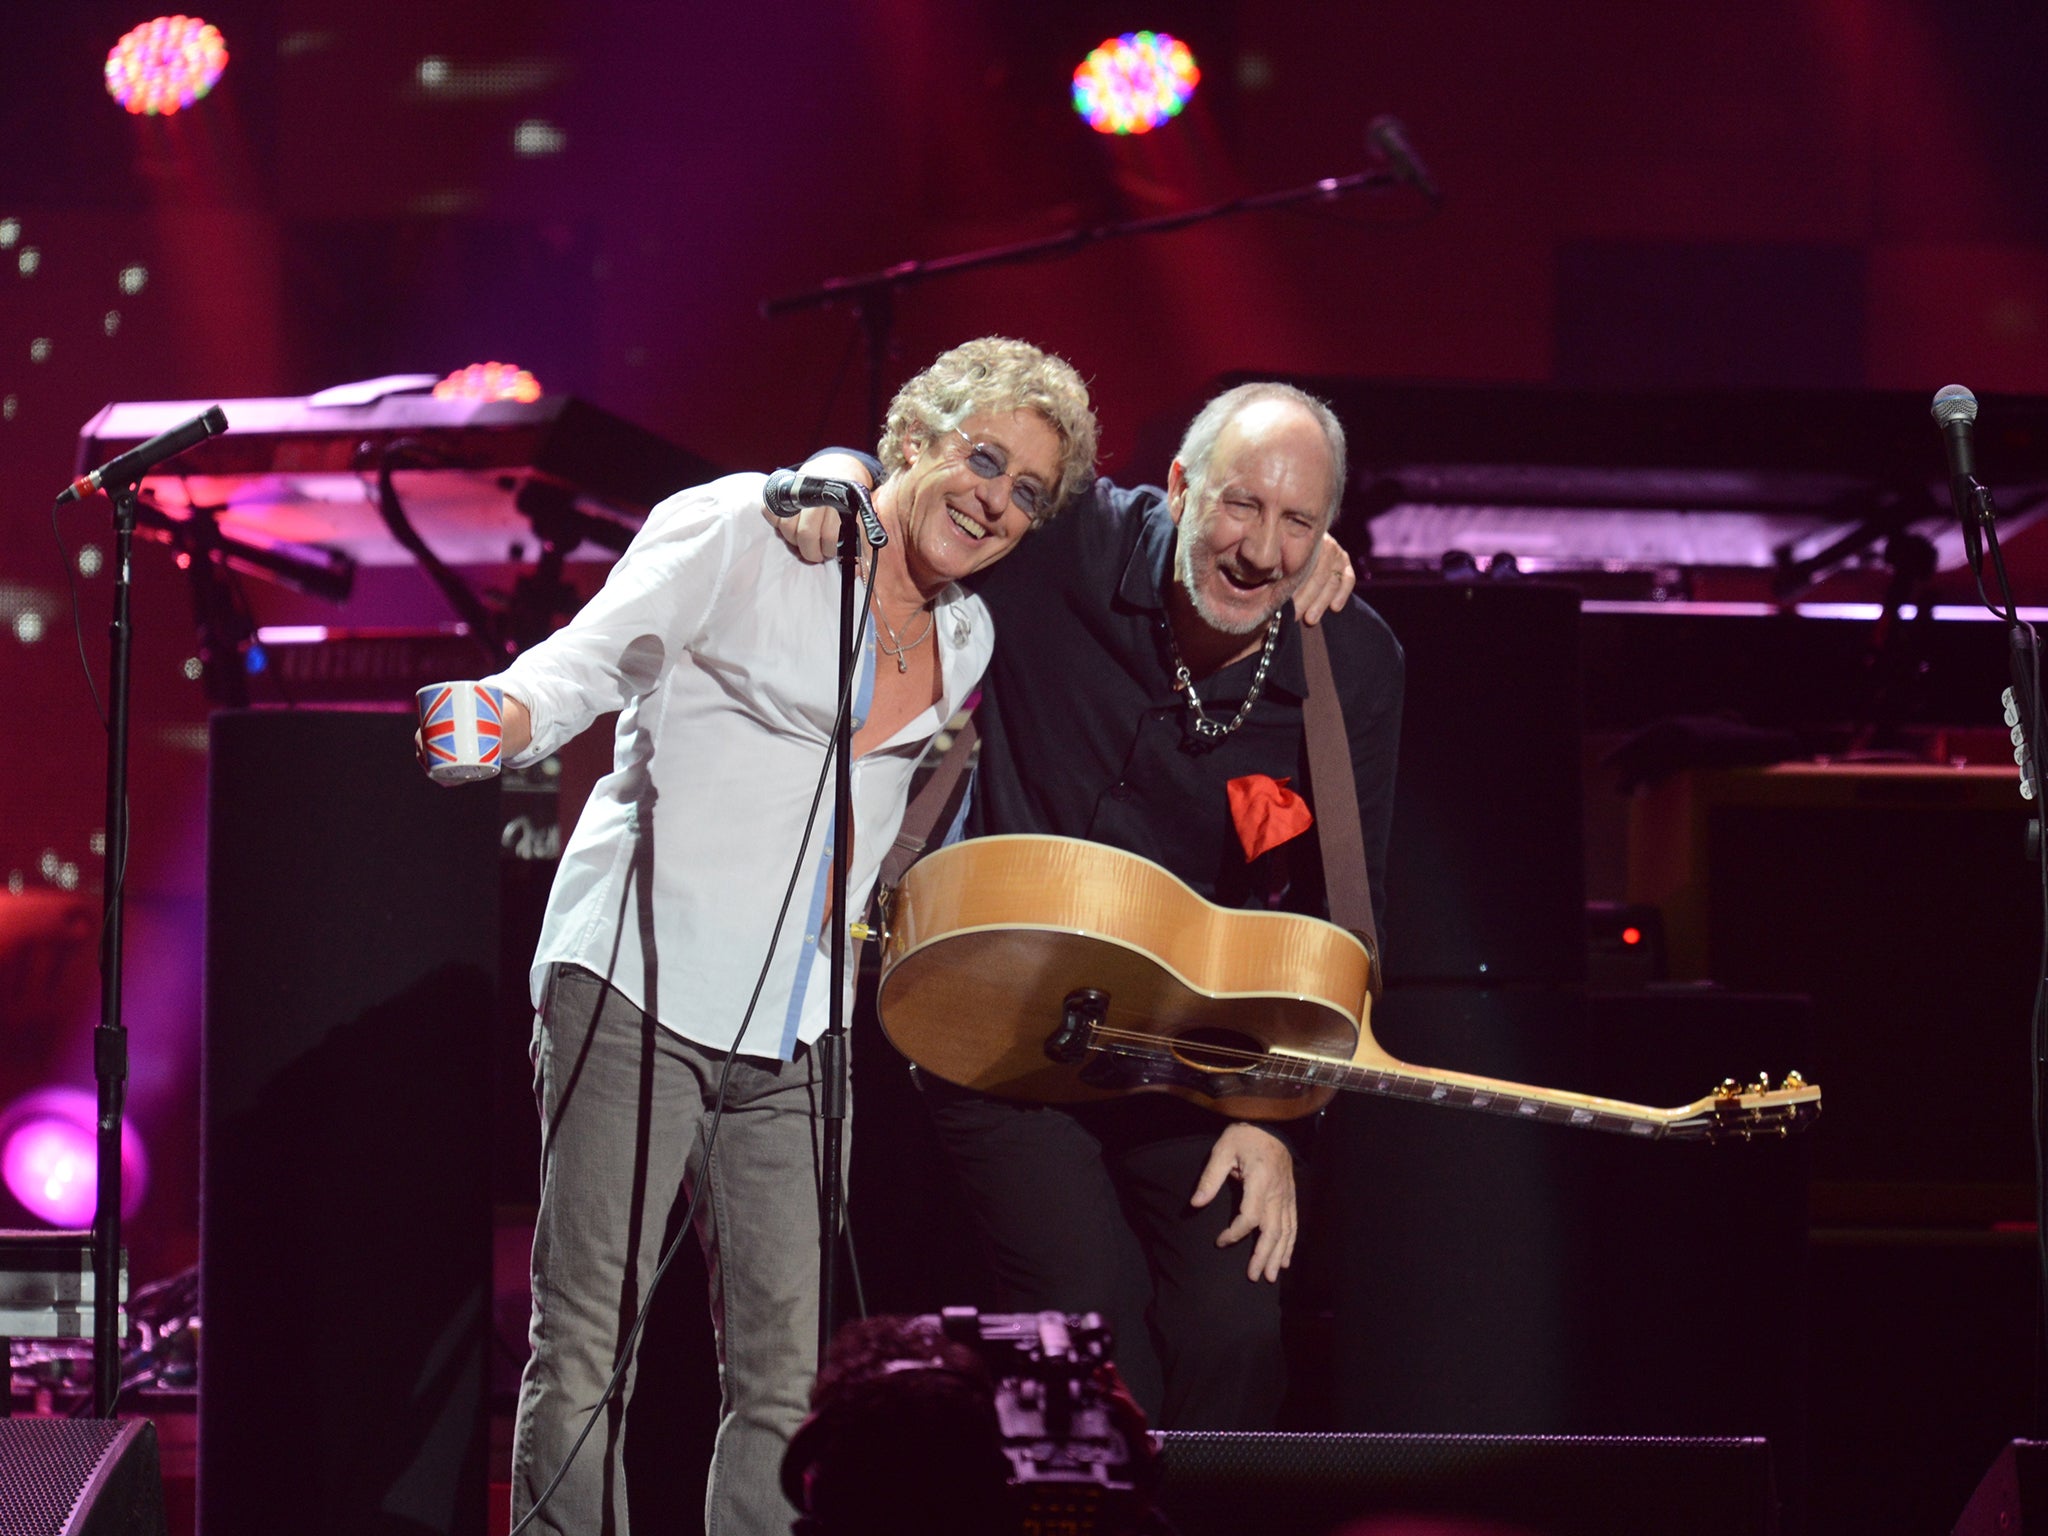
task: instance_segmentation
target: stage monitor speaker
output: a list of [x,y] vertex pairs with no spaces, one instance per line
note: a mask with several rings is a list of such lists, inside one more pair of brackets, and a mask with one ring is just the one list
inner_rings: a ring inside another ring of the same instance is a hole
[[1493,985],[1582,982],[1585,974],[1578,593],[1569,587],[1531,583],[1375,583],[1360,591],[1398,637],[1407,660],[1403,721],[1386,879],[1390,912],[1386,945],[1387,981]]
[[1268,1434],[1170,1432],[1158,1436],[1163,1472],[1158,1501],[1180,1536],[1329,1536],[1347,1522],[1378,1516],[1417,1515],[1487,1522],[1483,1536],[1763,1536],[1778,1529],[1769,1448],[1759,1439],[1614,1438],[1486,1435]]
[[2048,1442],[2015,1440],[2003,1449],[1966,1505],[1951,1536],[2037,1536],[2048,1531]]
[[199,1526],[214,1534],[274,1529],[283,1510],[299,1532],[480,1533],[485,1509],[485,1362],[491,1299],[491,1044],[497,996],[500,803],[496,784],[439,789],[416,766],[411,711],[228,711],[212,718],[203,1033],[201,1268],[205,1335],[200,1396]]
[[166,1526],[157,1434],[153,1424],[145,1420],[0,1418],[0,1536],[164,1536]]

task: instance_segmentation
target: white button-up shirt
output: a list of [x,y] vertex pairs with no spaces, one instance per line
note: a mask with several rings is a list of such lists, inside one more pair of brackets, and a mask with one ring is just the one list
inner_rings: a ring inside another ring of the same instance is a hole
[[[799,860],[798,845],[827,756],[836,703],[839,567],[803,564],[762,517],[760,474],[739,474],[675,495],[655,508],[598,593],[569,624],[490,679],[530,710],[534,739],[514,765],[546,757],[607,711],[619,710],[613,771],[597,783],[559,863],[531,976],[537,1006],[551,964],[576,962],[602,977],[669,1029],[714,1050],[732,1045],[761,970],[794,867],[794,890],[741,1051],[782,1060],[824,1031],[829,1009],[829,925],[845,943],[845,920],[824,920],[833,834],[829,775],[813,833]],[[932,630],[941,661],[942,699],[851,766],[856,838],[849,878],[849,910],[861,912],[901,821],[914,768],[932,737],[978,682],[991,654],[994,627],[982,602],[950,586],[935,606]],[[855,726],[872,698],[876,654],[870,624],[856,680]]]

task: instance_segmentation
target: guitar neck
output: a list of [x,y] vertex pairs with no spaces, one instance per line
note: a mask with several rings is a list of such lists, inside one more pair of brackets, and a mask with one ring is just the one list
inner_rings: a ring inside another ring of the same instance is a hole
[[1587,1129],[1601,1130],[1648,1139],[1664,1138],[1677,1125],[1695,1118],[1703,1105],[1664,1109],[1460,1073],[1417,1067],[1388,1058],[1369,1064],[1342,1062],[1276,1047],[1267,1053],[1259,1074],[1305,1084]]

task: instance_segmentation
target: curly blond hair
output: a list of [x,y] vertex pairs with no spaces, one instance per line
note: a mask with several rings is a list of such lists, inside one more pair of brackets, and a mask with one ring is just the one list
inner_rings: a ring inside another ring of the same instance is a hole
[[1060,439],[1060,467],[1047,520],[1092,481],[1099,433],[1084,381],[1067,361],[1023,341],[1001,337],[982,337],[953,347],[902,386],[890,404],[878,455],[888,475],[907,468],[906,443],[929,444],[975,414],[1033,410],[1045,419]]

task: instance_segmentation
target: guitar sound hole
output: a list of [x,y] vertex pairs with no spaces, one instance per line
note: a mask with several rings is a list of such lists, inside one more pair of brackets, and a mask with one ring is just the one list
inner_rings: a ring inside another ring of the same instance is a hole
[[1263,1045],[1252,1037],[1226,1029],[1205,1027],[1188,1031],[1172,1040],[1171,1052],[1176,1060],[1189,1067],[1206,1072],[1241,1072],[1251,1070],[1265,1051]]

